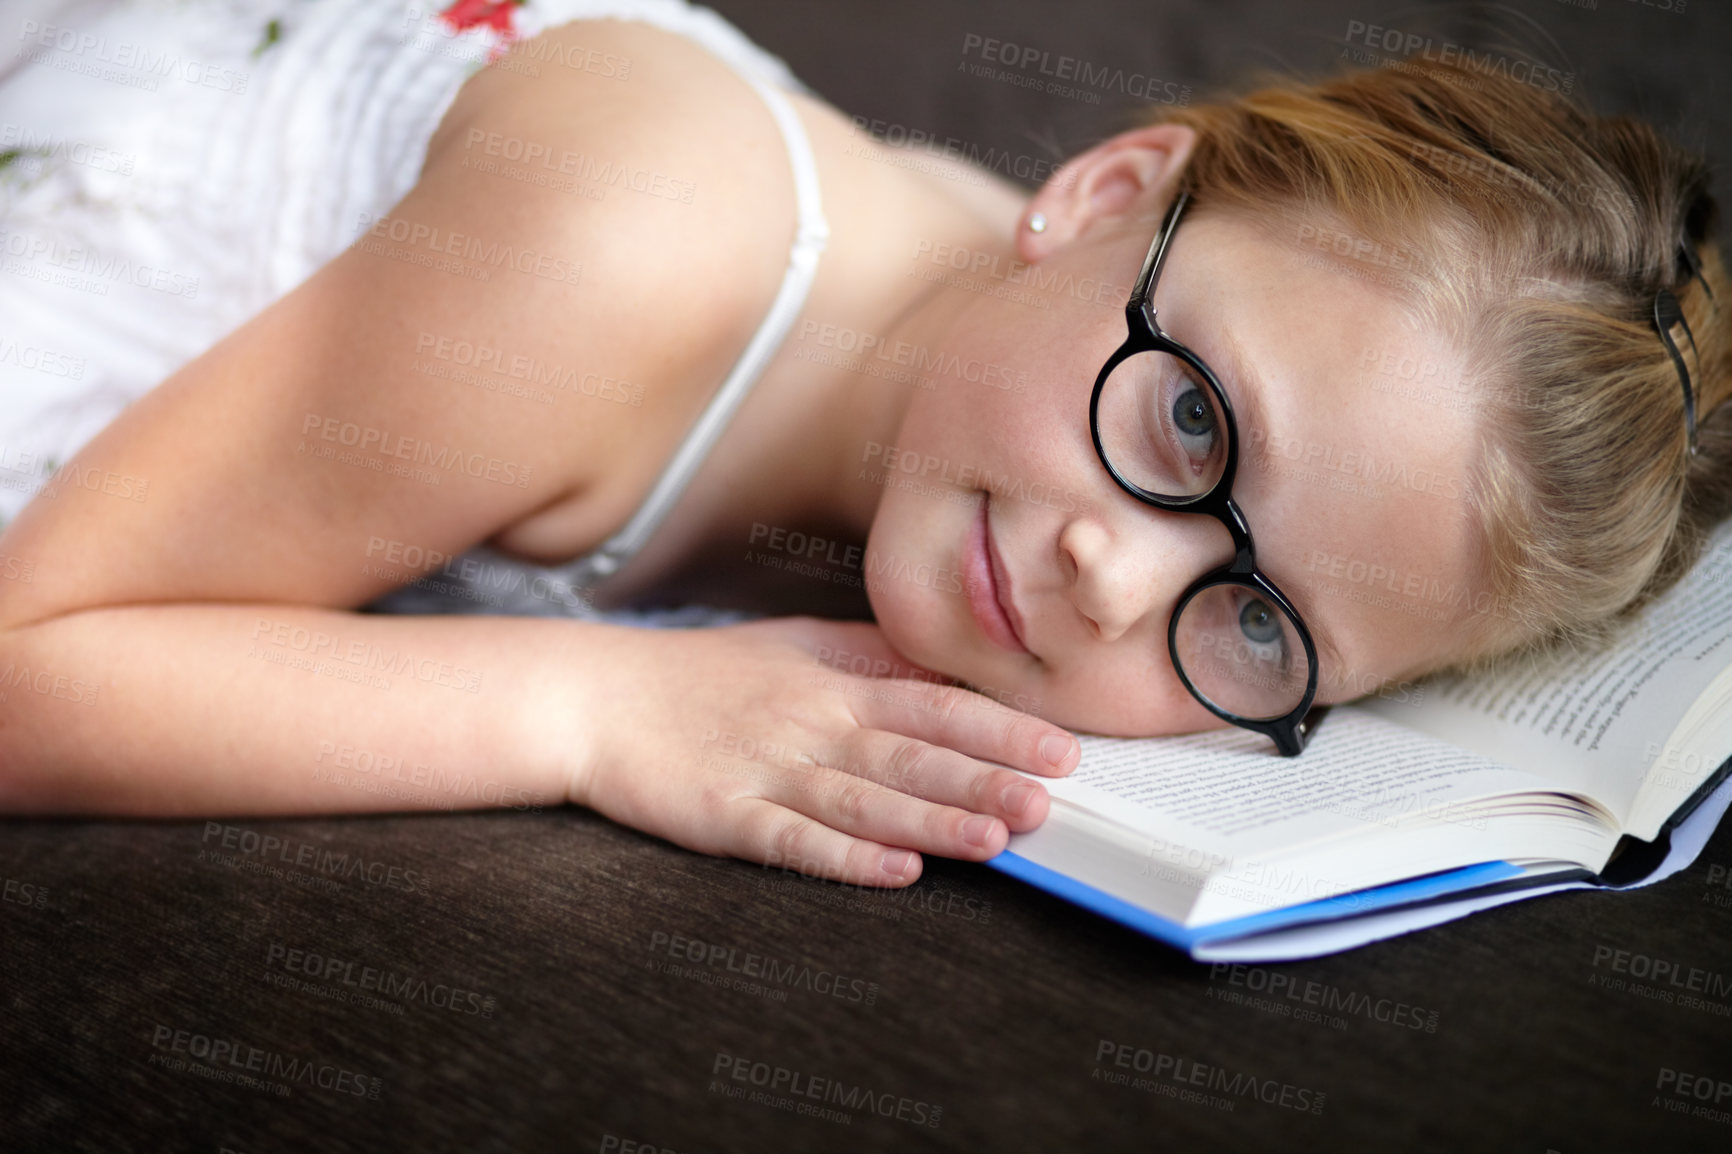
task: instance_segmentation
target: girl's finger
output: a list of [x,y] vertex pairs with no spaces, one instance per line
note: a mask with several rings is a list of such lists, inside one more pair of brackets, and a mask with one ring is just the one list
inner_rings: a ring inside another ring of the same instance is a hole
[[744,860],[850,884],[900,888],[918,879],[922,869],[921,855],[907,849],[854,837],[762,797],[740,797],[731,804],[739,808],[727,824],[726,852]]
[[[1011,832],[1034,829],[1044,821],[1050,807],[1047,793],[1039,782],[1003,766],[981,761],[950,748],[889,731],[862,729],[847,740],[848,760],[839,768],[905,794],[973,816],[983,815],[1001,820]],[[949,832],[971,847],[980,845],[978,824],[966,830],[956,829]],[[919,847],[951,856],[976,856],[951,852],[938,846]]]
[[1048,776],[1068,775],[1080,758],[1080,746],[1075,737],[1062,727],[1010,708],[969,690],[921,681],[888,680],[846,696],[850,710],[863,727],[902,734],[973,757]]
[[[1010,837],[1001,800],[1009,787],[1023,787],[1015,796],[1017,819],[1034,809],[1029,801],[1039,800],[1038,818],[1045,817],[1044,798],[1031,798],[1030,792],[1043,792],[1038,785],[1009,770],[988,768],[955,752],[894,734],[880,733],[848,740],[848,756],[841,766],[810,765],[791,771],[762,774],[757,788],[760,795],[850,835],[963,860],[986,860],[1002,850]],[[977,798],[977,812],[948,803],[947,798]],[[990,783],[986,792],[970,784],[975,781]],[[1038,820],[1019,823],[1030,829]]]

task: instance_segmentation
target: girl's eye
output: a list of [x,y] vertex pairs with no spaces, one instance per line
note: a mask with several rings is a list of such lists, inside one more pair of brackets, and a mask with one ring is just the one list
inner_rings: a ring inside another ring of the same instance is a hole
[[1239,615],[1240,628],[1248,642],[1258,645],[1281,644],[1283,639],[1280,615],[1261,598],[1252,598],[1247,600]]
[[1218,433],[1217,418],[1207,395],[1199,386],[1182,378],[1170,409],[1170,427],[1178,445],[1193,463],[1207,462],[1214,452]]

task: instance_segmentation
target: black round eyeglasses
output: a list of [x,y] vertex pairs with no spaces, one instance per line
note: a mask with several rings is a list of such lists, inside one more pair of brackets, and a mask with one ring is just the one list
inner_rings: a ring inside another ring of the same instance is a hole
[[1216,374],[1195,353],[1161,329],[1151,298],[1169,245],[1190,198],[1189,190],[1181,190],[1164,216],[1126,307],[1128,337],[1100,369],[1090,401],[1090,431],[1097,454],[1114,481],[1135,499],[1164,510],[1207,515],[1219,520],[1231,535],[1236,558],[1196,579],[1182,594],[1168,624],[1168,644],[1173,664],[1188,691],[1217,717],[1270,737],[1284,756],[1297,756],[1325,706],[1313,711],[1319,664],[1314,641],[1292,603],[1256,565],[1251,531],[1230,493],[1237,463],[1237,431],[1231,406]]

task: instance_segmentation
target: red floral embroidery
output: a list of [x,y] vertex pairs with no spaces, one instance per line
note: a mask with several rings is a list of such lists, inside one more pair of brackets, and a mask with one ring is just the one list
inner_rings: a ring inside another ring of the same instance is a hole
[[[456,0],[439,15],[456,32],[482,26],[493,28],[507,44],[518,36],[512,24],[513,16],[517,8],[525,4],[528,0]],[[505,48],[495,47],[488,52],[490,62],[505,54]]]

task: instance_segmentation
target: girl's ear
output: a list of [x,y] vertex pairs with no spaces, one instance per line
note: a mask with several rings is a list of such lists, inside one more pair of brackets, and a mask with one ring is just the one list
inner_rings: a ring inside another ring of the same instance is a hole
[[[1119,134],[1067,161],[1038,191],[1026,209],[1015,238],[1020,257],[1033,264],[1099,225],[1136,212],[1147,212],[1172,183],[1187,162],[1198,137],[1189,126],[1162,124]],[[1029,227],[1030,221],[1045,218],[1040,232]]]

